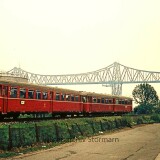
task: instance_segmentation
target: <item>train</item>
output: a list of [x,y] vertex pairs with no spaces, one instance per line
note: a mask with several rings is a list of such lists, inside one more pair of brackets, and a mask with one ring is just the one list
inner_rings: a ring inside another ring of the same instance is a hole
[[83,115],[81,116],[102,115],[114,115],[112,114],[120,115],[132,112],[132,98],[123,96],[115,96],[107,94],[94,93],[94,92],[79,91],[68,89],[56,87],[39,85],[29,83],[9,81],[5,81],[0,81],[0,119],[3,119],[7,117],[10,117],[15,119],[19,117],[20,114],[37,115],[45,115],[49,114],[53,116],[53,117],[58,116],[64,117],[69,115],[72,116],[78,116]]

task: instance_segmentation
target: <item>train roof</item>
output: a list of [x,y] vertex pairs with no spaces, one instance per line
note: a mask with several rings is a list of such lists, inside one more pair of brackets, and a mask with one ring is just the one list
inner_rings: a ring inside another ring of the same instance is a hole
[[119,96],[108,94],[102,93],[88,92],[83,92],[80,94],[94,97],[101,98],[107,98],[105,97],[110,98],[123,99],[131,99],[132,101],[132,98],[131,97],[123,96]]
[[67,94],[74,94],[86,96],[90,96],[100,98],[111,98],[124,99],[128,99],[132,100],[132,98],[123,96],[118,96],[107,94],[101,93],[89,92],[83,91],[79,91],[68,89],[56,87],[50,86],[37,85],[37,84],[22,82],[18,82],[6,80],[4,81],[5,80],[0,80],[0,84],[4,84],[8,85],[15,86],[25,87],[29,89],[41,90],[46,91],[56,91],[57,93],[59,92],[63,92],[61,93],[65,92]]
[[11,81],[5,80],[7,81],[0,81],[0,84],[5,84],[13,86],[16,86],[25,87],[29,89],[41,90],[45,91],[49,91],[64,92],[69,94],[73,93],[76,94],[80,94],[80,92],[75,90],[68,89],[56,87],[50,86],[39,85],[31,83],[19,82]]

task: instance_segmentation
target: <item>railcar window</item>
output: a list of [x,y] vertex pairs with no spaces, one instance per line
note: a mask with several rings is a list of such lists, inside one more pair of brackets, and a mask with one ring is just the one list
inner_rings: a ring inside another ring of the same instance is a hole
[[105,102],[107,105],[109,103],[108,99],[106,99]]
[[124,100],[124,104],[128,104],[127,100]]
[[101,99],[97,99],[97,103],[100,103]]
[[118,102],[120,101],[116,100],[116,104],[120,103]]
[[41,99],[41,92],[37,90],[36,91],[36,99]]
[[28,90],[28,97],[29,99],[33,99],[34,97],[34,90]]
[[48,93],[47,92],[43,92],[42,95],[43,99],[48,99]]
[[93,103],[97,103],[97,99],[95,98],[93,98]]
[[61,100],[64,101],[65,97],[65,94],[62,94],[61,96]]
[[122,104],[125,104],[125,102],[126,101],[122,100]]
[[85,102],[83,103],[87,102],[87,98],[86,97],[82,97],[82,102]]
[[17,88],[15,87],[11,87],[10,93],[10,97],[13,98],[17,98]]
[[70,95],[66,95],[66,101],[70,101]]
[[56,100],[60,100],[60,94],[58,93],[56,93]]
[[105,102],[104,98],[102,98],[101,103],[104,103]]
[[118,104],[122,104],[122,101],[120,100],[119,99]]
[[74,95],[71,95],[71,101],[74,101]]
[[26,89],[22,88],[20,88],[20,98],[26,98]]
[[128,104],[132,104],[132,100],[130,100]]
[[79,96],[75,96],[75,101],[78,102],[79,100]]

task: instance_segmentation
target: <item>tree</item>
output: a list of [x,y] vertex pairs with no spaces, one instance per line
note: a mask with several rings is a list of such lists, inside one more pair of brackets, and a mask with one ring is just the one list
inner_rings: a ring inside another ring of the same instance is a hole
[[154,88],[150,85],[146,83],[142,84],[140,84],[135,87],[132,93],[134,99],[137,104],[139,104],[137,108],[135,108],[135,111],[138,113],[146,114],[147,113],[152,113],[154,109],[154,108],[158,103],[158,98],[157,93]]
[[155,108],[155,113],[156,113],[160,114],[160,101],[158,101],[158,104]]

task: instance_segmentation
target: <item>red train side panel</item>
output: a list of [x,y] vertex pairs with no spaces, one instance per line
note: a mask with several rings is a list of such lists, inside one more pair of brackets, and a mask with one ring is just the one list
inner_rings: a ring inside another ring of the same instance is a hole
[[102,113],[113,112],[113,105],[112,104],[108,104],[94,103],[84,103],[84,111],[90,113]]
[[68,112],[66,113],[72,112],[76,113],[74,112],[80,113],[78,112],[83,112],[83,103],[82,102],[78,102],[66,101],[55,101],[54,99],[53,104],[53,108],[52,112],[54,113],[55,112],[60,112],[58,113],[64,112]]
[[50,100],[34,100],[26,99],[22,99],[14,98],[16,99],[9,98],[8,101],[8,105],[7,112],[23,112],[21,113],[30,112],[52,112],[51,104]]

